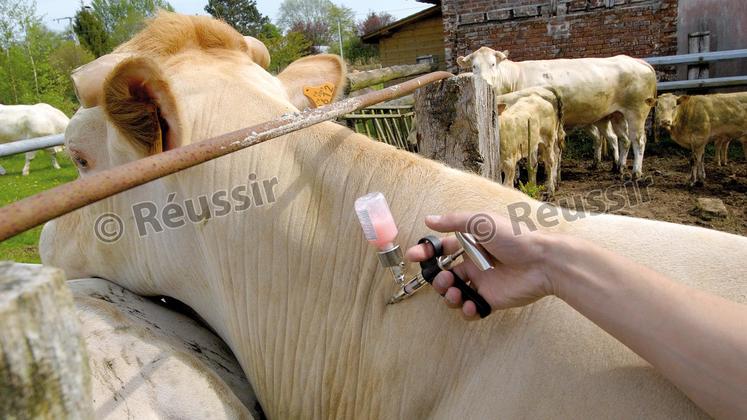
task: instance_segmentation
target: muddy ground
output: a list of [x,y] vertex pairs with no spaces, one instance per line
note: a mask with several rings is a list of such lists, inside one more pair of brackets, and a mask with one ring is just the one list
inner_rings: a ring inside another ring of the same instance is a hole
[[[559,190],[551,201],[571,208],[600,206],[600,197],[605,203],[605,211],[611,213],[705,227],[736,234],[747,236],[747,162],[738,142],[732,142],[730,149],[730,163],[726,166],[716,166],[712,144],[707,150],[705,159],[706,183],[702,186],[689,187],[689,152],[669,142],[648,145],[644,161],[644,182],[638,186],[646,189],[635,192],[630,182],[626,183],[610,172],[611,162],[606,160],[598,169],[591,169],[591,152],[589,148],[572,147],[568,157],[564,156],[562,163],[562,181]],[[698,197],[717,198],[723,201],[729,214],[725,217],[710,217],[695,209]],[[619,200],[622,195],[627,200]]]

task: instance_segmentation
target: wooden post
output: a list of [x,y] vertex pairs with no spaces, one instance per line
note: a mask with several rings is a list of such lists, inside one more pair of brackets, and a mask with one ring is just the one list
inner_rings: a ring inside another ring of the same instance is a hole
[[0,418],[83,419],[92,418],[90,377],[84,345],[71,293],[65,284],[64,273],[60,270],[47,267],[0,262]]
[[417,134],[418,152],[425,157],[443,162],[455,168],[474,172],[494,181],[501,182],[499,120],[495,108],[495,96],[491,88],[481,78],[473,77],[469,72],[458,76],[443,80],[426,86],[415,93],[415,118],[417,122]]
[[[701,32],[692,33],[688,35],[688,52],[691,53],[710,52],[710,31],[705,31]],[[705,79],[709,77],[709,63],[702,63],[699,64],[688,66],[688,80],[697,79]]]

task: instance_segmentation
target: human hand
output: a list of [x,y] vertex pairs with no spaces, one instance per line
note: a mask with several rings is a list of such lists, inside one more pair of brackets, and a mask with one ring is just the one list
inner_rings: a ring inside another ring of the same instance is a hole
[[[540,232],[524,232],[519,235],[514,234],[510,221],[504,217],[483,213],[453,213],[442,216],[427,216],[425,222],[428,227],[439,232],[465,232],[473,234],[487,252],[494,268],[486,271],[480,271],[468,258],[452,269],[465,281],[471,281],[471,285],[483,296],[493,309],[503,309],[526,305],[553,293],[553,287],[545,271],[544,256],[547,235]],[[472,301],[463,302],[461,293],[457,288],[452,287],[454,278],[451,273],[445,271],[438,274],[433,282],[433,287],[444,296],[448,306],[454,308],[461,308],[466,319],[478,319],[476,307]],[[433,248],[425,243],[409,248],[405,255],[409,261],[420,262],[432,257]],[[450,254],[457,251],[460,247],[454,235],[443,239],[444,254]]]

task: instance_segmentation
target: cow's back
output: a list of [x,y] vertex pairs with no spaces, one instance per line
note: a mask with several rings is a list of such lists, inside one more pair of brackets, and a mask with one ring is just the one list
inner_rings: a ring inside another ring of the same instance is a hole
[[522,87],[539,86],[552,86],[562,98],[565,124],[573,126],[591,124],[614,112],[629,108],[637,108],[644,100],[656,98],[656,76],[652,67],[644,62],[624,55],[606,58],[558,59],[552,60],[533,60],[517,62],[521,73]]
[[43,136],[63,133],[69,121],[68,117],[61,111],[45,103],[41,103],[33,105],[4,105],[0,106],[0,143],[9,142],[23,139]]

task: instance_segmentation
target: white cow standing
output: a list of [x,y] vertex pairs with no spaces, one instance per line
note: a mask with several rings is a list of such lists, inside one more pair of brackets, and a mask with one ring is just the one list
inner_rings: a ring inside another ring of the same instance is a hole
[[[656,102],[656,75],[654,69],[644,61],[621,55],[608,58],[594,58],[539,60],[515,62],[508,59],[508,51],[500,52],[487,47],[482,47],[465,57],[458,57],[457,62],[461,68],[470,69],[492,86],[496,94],[503,94],[535,86],[549,86],[555,89],[561,97],[564,106],[563,113],[566,128],[590,125],[599,122],[610,121],[619,143],[618,160],[614,169],[622,173],[627,160],[628,146],[632,143],[634,155],[633,178],[639,178],[642,173],[642,163],[645,146],[645,121],[651,108]],[[617,145],[612,145],[614,157]]]
[[[69,119],[63,112],[45,103],[39,103],[34,105],[0,105],[0,144],[20,140],[63,133],[67,126]],[[56,154],[63,149],[58,146],[45,149],[50,153],[52,165],[56,170],[61,168],[56,158]],[[26,160],[21,175],[28,176],[30,169],[30,162],[34,159],[36,151],[26,152]],[[7,172],[0,165],[0,176]]]

